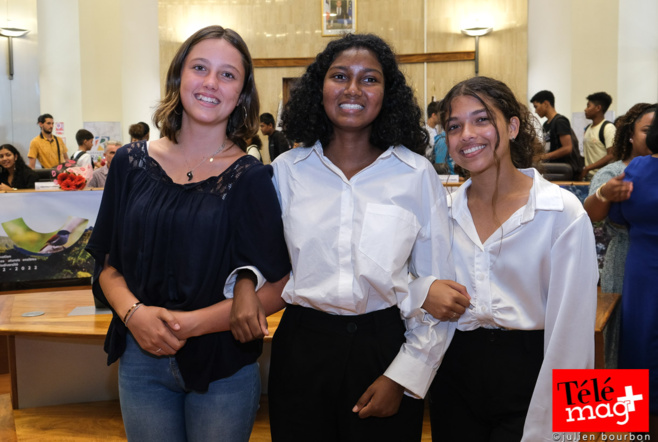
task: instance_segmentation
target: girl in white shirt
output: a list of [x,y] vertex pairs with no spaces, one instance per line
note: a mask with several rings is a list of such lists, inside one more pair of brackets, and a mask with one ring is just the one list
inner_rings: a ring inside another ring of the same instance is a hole
[[[320,53],[297,84],[282,116],[285,135],[304,146],[281,154],[273,163],[275,185],[281,202],[284,231],[293,269],[282,296],[287,306],[273,340],[269,385],[270,422],[273,442],[370,440],[419,441],[422,433],[423,401],[456,323],[438,321],[422,309],[427,291],[409,292],[409,274],[426,277],[436,273],[443,279],[454,279],[454,271],[449,256],[449,233],[445,192],[431,164],[421,155],[429,139],[421,124],[421,112],[389,46],[377,36],[350,34],[332,42]],[[469,303],[463,287],[450,280],[435,283],[441,291],[438,318],[458,317]]]
[[516,100],[511,90],[502,82],[484,77],[475,77],[455,85],[443,100],[441,114],[451,156],[457,164],[470,172],[471,177],[449,200],[453,231],[452,249],[458,282],[465,285],[472,304],[458,321],[457,330],[430,390],[433,441],[553,441],[551,407],[551,370],[558,368],[594,368],[594,326],[598,275],[592,226],[581,204],[574,195],[545,180],[530,166],[539,146],[528,110]]

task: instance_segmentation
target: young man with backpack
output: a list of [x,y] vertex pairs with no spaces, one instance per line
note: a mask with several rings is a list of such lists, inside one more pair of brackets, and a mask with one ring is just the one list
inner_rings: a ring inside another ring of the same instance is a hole
[[554,94],[550,91],[544,90],[537,93],[532,97],[531,101],[538,116],[547,120],[543,125],[544,140],[546,148],[546,152],[542,158],[543,161],[553,163],[564,163],[570,165],[573,171],[573,179],[579,179],[581,175],[584,164],[578,145],[578,141],[572,129],[568,118],[556,112]]
[[93,134],[89,131],[85,129],[80,129],[76,134],[76,139],[78,146],[78,150],[71,157],[72,160],[76,161],[76,166],[81,167],[93,167],[93,161],[91,156],[88,152],[93,146],[93,142],[94,138]]
[[612,97],[608,94],[604,92],[598,92],[587,96],[587,106],[585,109],[585,117],[593,122],[586,127],[583,142],[583,147],[585,159],[585,166],[582,173],[583,179],[590,180],[598,169],[608,164],[613,158],[611,151],[613,144],[616,131],[614,124],[606,120],[604,116],[609,107],[612,102]]

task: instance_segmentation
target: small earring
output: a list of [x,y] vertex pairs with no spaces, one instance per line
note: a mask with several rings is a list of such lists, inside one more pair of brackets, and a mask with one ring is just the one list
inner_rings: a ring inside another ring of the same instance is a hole
[[512,142],[514,142],[516,138],[517,137],[511,137],[510,140]]
[[247,119],[248,115],[247,114],[247,110],[245,105],[242,105],[243,113],[243,118],[244,122],[242,123],[246,124]]
[[629,142],[631,142],[632,144],[633,140],[632,137],[631,139],[630,137]]

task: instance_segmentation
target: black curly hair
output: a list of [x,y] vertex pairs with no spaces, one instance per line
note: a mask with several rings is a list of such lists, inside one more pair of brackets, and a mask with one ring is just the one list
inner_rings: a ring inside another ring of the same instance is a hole
[[337,56],[345,50],[356,48],[370,50],[382,66],[384,78],[384,98],[380,112],[372,124],[370,143],[383,151],[392,145],[403,145],[416,153],[423,154],[429,141],[429,136],[422,123],[422,113],[411,88],[407,84],[404,74],[400,70],[394,53],[389,45],[381,38],[373,34],[347,34],[341,38],[331,41],[308,68],[291,92],[290,98],[284,109],[282,116],[283,131],[288,138],[309,147],[319,140],[325,148],[333,137],[333,125],[326,114],[323,104],[323,87],[326,73]]
[[491,106],[499,110],[508,122],[512,117],[516,117],[520,120],[519,131],[515,139],[510,140],[510,151],[512,162],[516,168],[527,168],[532,166],[538,159],[542,149],[533,122],[534,118],[526,106],[519,102],[509,87],[505,83],[488,77],[479,76],[470,78],[459,83],[452,88],[441,102],[441,122],[444,129],[450,116],[452,100],[459,96],[472,96],[482,104],[497,132],[496,150],[499,146],[500,140],[500,128],[496,124],[496,119]]
[[628,110],[627,113],[620,117],[616,124],[616,132],[612,149],[612,155],[616,161],[620,160],[625,161],[632,157],[633,146],[630,140],[632,138],[635,128],[635,124],[645,115],[652,112],[656,112],[656,105],[647,103],[637,103]]

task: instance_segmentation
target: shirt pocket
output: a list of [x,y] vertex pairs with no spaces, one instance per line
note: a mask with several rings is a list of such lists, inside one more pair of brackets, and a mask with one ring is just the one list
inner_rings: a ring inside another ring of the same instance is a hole
[[406,263],[412,251],[420,226],[414,214],[398,206],[375,204],[369,203],[366,208],[359,245],[359,250],[383,269],[389,272],[402,268]]

